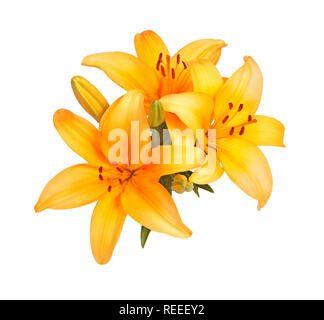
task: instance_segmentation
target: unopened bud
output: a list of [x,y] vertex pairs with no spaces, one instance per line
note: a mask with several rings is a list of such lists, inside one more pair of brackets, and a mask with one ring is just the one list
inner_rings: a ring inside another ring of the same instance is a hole
[[180,194],[184,193],[186,188],[187,182],[188,182],[186,176],[179,174],[178,174],[174,177],[172,185],[172,190]]
[[106,109],[110,106],[106,100],[96,87],[83,77],[81,76],[76,76],[71,79],[71,85],[76,98],[82,107],[95,119],[99,122]]
[[185,187],[185,191],[187,192],[191,192],[193,190],[194,184],[192,182],[188,181],[187,182]]
[[150,106],[148,114],[148,118],[149,124],[151,128],[155,128],[159,126],[165,121],[164,110],[162,104],[159,100],[153,100]]

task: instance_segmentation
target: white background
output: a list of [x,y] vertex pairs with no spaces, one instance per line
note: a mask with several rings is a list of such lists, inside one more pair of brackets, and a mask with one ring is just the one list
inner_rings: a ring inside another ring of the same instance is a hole
[[[0,7],[0,122],[1,142],[0,173],[1,193],[0,216],[0,298],[23,298],[176,299],[324,298],[323,134],[323,92],[324,88],[323,71],[323,1],[232,1],[53,1],[30,1],[2,1]],[[111,103],[123,92],[98,69],[81,66],[82,57],[92,53],[117,50],[134,53],[133,36],[146,29],[152,29],[161,35],[173,53],[188,42],[202,38],[220,38],[230,44],[224,50],[218,66],[224,76],[229,75],[242,64],[244,55],[252,55],[261,67],[264,77],[264,93],[258,113],[272,116],[281,120],[286,125],[285,148],[263,148],[271,166],[274,179],[273,193],[266,207],[258,212],[257,203],[242,192],[225,176],[214,185],[215,195],[202,191],[200,200],[193,194],[177,195],[175,199],[184,221],[195,232],[189,240],[181,240],[160,234],[152,234],[145,249],[141,249],[139,238],[140,226],[128,218],[111,262],[104,266],[97,265],[92,257],[89,241],[90,218],[94,205],[66,211],[46,211],[36,215],[33,208],[43,187],[56,173],[80,160],[61,140],[52,123],[52,116],[56,109],[64,107],[91,120],[75,100],[70,85],[71,76],[81,74],[96,85]]]

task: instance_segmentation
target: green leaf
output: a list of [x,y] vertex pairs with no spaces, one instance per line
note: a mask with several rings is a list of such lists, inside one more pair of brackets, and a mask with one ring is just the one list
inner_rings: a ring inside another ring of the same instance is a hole
[[141,244],[142,248],[144,248],[149,235],[151,231],[151,230],[143,226],[141,228]]
[[198,187],[211,193],[214,193],[214,191],[211,187],[211,186],[207,184],[203,184],[199,185],[201,184],[196,184]]
[[198,197],[200,197],[198,187],[195,183],[193,189],[193,190]]

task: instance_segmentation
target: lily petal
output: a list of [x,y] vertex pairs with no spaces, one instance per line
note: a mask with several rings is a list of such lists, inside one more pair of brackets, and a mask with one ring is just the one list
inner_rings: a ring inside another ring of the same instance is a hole
[[119,196],[115,196],[111,194],[106,194],[103,198],[99,200],[95,208],[92,216],[90,236],[92,252],[97,263],[102,264],[106,264],[110,259],[121,232],[126,216],[126,214],[121,205]]
[[204,162],[190,177],[190,181],[197,184],[208,184],[213,182],[219,179],[223,174],[224,170],[220,165],[220,163],[217,157],[217,152],[213,149],[212,148],[208,148],[208,154],[205,161]]
[[140,140],[141,134],[147,132],[149,135],[150,129],[148,123],[144,106],[144,96],[142,92],[137,90],[131,90],[118,101],[109,108],[104,115],[100,123],[100,131],[102,143],[102,149],[109,160],[112,161],[111,156],[109,153],[110,149],[116,142],[115,140],[111,141],[110,134],[115,130],[119,130],[121,134],[126,133],[127,134],[126,139],[122,139],[121,142],[125,147],[121,149],[127,151],[121,154],[123,163],[127,163],[140,164],[140,155],[139,151],[149,142]]
[[155,69],[161,52],[164,56],[169,55],[169,51],[161,38],[154,32],[150,30],[148,30],[135,35],[135,47],[137,55],[143,62],[147,63],[147,64]]
[[94,167],[86,164],[80,164],[68,168],[62,171],[58,174],[45,186],[35,207],[35,211],[39,212],[46,209],[68,209],[77,207],[88,204],[97,200],[107,189],[107,184],[99,179],[98,174],[98,167]]
[[192,130],[208,128],[210,124],[212,109],[213,111],[213,102],[212,98],[205,94],[201,93],[189,92],[184,93],[173,94],[162,97],[160,100],[162,104],[165,111],[174,113]]
[[100,166],[100,165],[104,166],[109,165],[103,154],[101,150],[99,135],[98,130],[90,122],[66,109],[61,109],[56,111],[53,118],[54,124],[58,132],[67,145],[75,152],[88,162],[91,164]]
[[121,199],[124,210],[136,221],[151,230],[168,234],[176,237],[187,238],[191,236],[191,231],[183,224],[175,204],[172,198],[166,189],[162,185],[157,182],[145,179],[140,174],[138,177],[134,177],[126,186],[121,196]]
[[152,175],[157,182],[161,176],[168,175],[176,173],[183,172],[194,169],[198,167],[204,162],[205,158],[205,153],[199,148],[194,147],[193,145],[182,143],[181,144],[182,140],[174,140],[172,146],[164,145],[153,149],[152,159],[151,163],[146,166],[145,172]]
[[199,59],[200,60],[195,60],[191,62],[189,68],[192,78],[193,86],[193,90],[196,92],[206,93],[207,94],[214,98],[216,94],[222,85],[223,81],[222,77],[217,69],[211,61]]
[[210,60],[213,64],[217,63],[220,57],[221,53],[221,49],[227,45],[223,40],[207,39],[203,39],[192,42],[188,44],[177,52],[172,59],[175,60],[178,54],[179,54],[182,60],[186,62],[199,58],[206,59]]
[[182,131],[188,128],[179,118],[178,116],[172,113],[168,112],[166,112],[165,115],[165,121],[167,126],[169,130],[178,129]]
[[271,117],[259,115],[252,118],[258,121],[245,127],[245,132],[242,138],[248,140],[256,145],[260,145],[273,146],[283,147],[285,146],[283,142],[285,129],[283,124],[279,121]]
[[139,89],[146,93],[147,97],[153,100],[157,97],[157,93],[159,86],[159,81],[155,70],[133,55],[121,52],[109,52],[105,53],[101,53],[90,55],[84,58],[82,65],[97,67],[105,72],[110,79],[123,88],[128,91],[134,89]]
[[232,181],[246,193],[253,198],[259,201],[258,206],[258,210],[265,206],[271,194],[273,182],[270,167],[265,157],[258,147],[251,143],[242,139],[236,138],[230,138],[228,139],[221,139],[217,140],[218,149],[217,153],[225,171]]
[[[235,72],[224,84],[216,96],[214,113],[216,121],[221,121],[228,112],[229,104],[230,103],[234,105],[232,112],[237,112],[233,119],[233,125],[237,123],[238,124],[244,121],[249,114],[253,115],[256,111],[260,102],[262,93],[263,81],[261,70],[251,57],[244,57],[245,62],[244,65]],[[242,103],[243,105],[242,111],[238,112],[239,107]]]

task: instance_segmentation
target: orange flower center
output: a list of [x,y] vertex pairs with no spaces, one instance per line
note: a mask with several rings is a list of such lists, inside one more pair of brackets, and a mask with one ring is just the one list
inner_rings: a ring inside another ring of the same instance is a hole
[[98,170],[98,178],[102,181],[106,181],[108,186],[107,189],[108,192],[112,192],[113,188],[119,187],[119,188],[123,186],[130,180],[137,170],[131,170],[130,168],[123,166],[118,166],[107,169],[105,169],[101,166]]
[[156,70],[160,73],[162,77],[161,81],[160,96],[171,93],[177,93],[177,88],[179,84],[179,80],[181,77],[184,71],[186,71],[188,67],[186,63],[181,59],[180,54],[177,54],[176,61],[171,61],[170,55],[165,55],[161,52],[159,55],[156,65]]
[[225,116],[221,118],[222,120],[214,123],[211,128],[216,129],[217,139],[224,138],[235,135],[241,136],[244,135],[245,129],[245,127],[252,124],[257,122],[257,120],[253,118],[253,115],[247,115],[247,119],[241,123],[237,125],[233,126],[230,125],[230,121],[234,119],[237,114],[241,112],[244,108],[244,104],[240,104],[237,106],[233,106],[235,105],[231,102],[228,104],[229,108],[228,112]]

